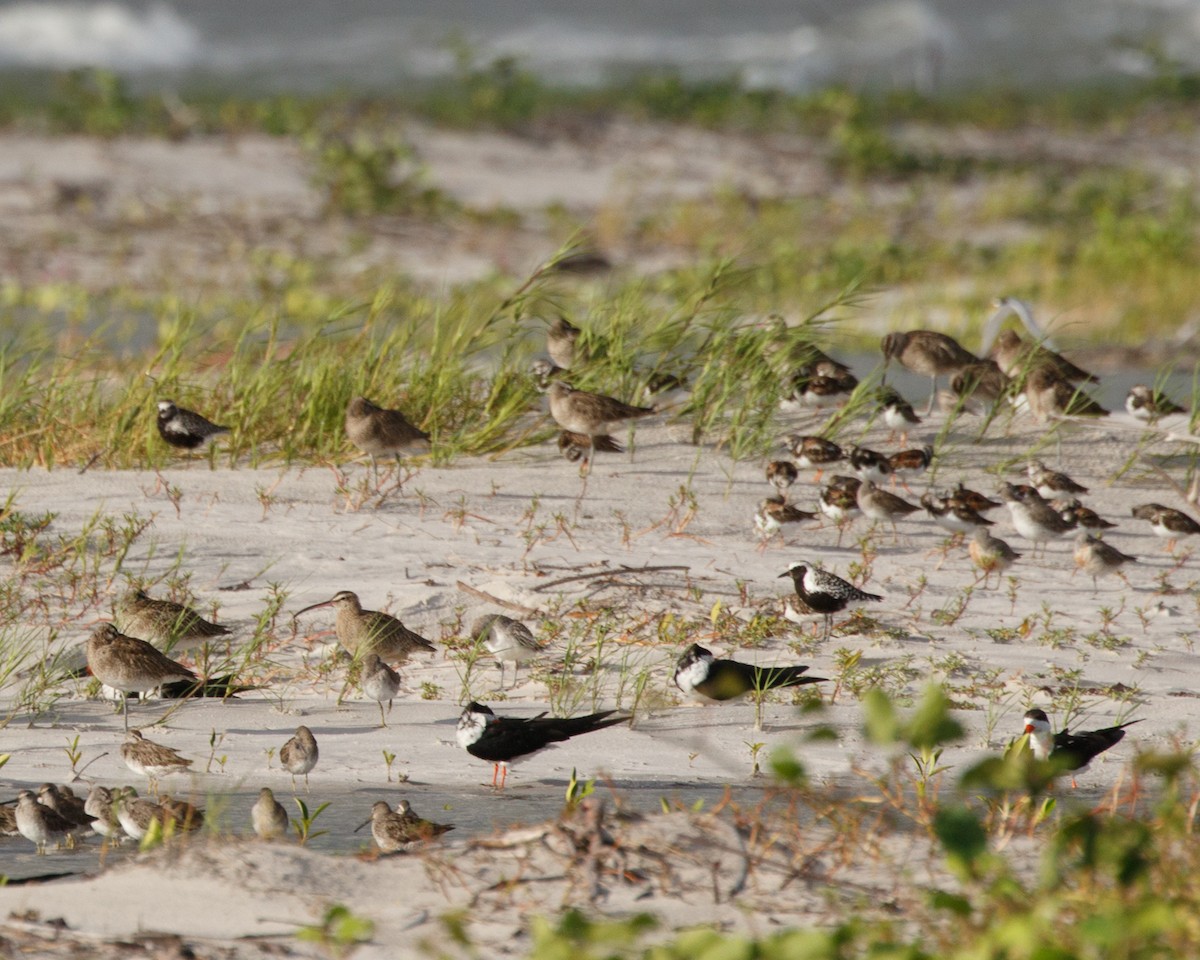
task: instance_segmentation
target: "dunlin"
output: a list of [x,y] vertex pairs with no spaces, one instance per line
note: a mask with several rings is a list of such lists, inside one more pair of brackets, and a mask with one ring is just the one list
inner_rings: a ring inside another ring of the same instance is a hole
[[187,772],[193,761],[182,756],[174,749],[146,739],[140,730],[134,729],[129,731],[127,739],[121,748],[121,756],[127,767],[134,773],[148,778],[150,792],[157,795],[157,781],[161,777],[175,773]]
[[[1066,728],[1054,735],[1045,711],[1036,708],[1028,710],[1024,716],[1024,731],[1029,737],[1030,746],[1036,759],[1051,761],[1064,772],[1074,772],[1085,768],[1095,757],[1116,745],[1125,735],[1126,727],[1141,721],[1135,720],[1106,728],[1072,734]],[[1073,775],[1072,786],[1076,785]]]
[[532,659],[545,650],[527,626],[520,621],[505,615],[493,614],[478,618],[471,626],[471,637],[480,642],[501,666],[501,689],[504,689],[505,662],[514,662],[514,684],[520,663]]
[[75,796],[69,787],[60,787],[51,783],[44,783],[39,786],[37,793],[38,801],[60,815],[75,828],[90,828],[95,818],[86,811],[84,802]]
[[492,787],[504,789],[508,767],[519,759],[539,751],[553,743],[562,742],[573,737],[630,721],[630,715],[608,710],[572,718],[551,718],[543,714],[530,718],[498,717],[488,706],[473,702],[465,708],[458,721],[456,737],[458,744],[471,755],[494,764]]
[[1124,564],[1136,562],[1136,558],[1125,554],[1104,541],[1085,531],[1077,533],[1074,559],[1076,567],[1084,571],[1093,578],[1094,592],[1098,589],[1098,578],[1115,573],[1122,576],[1121,569]]
[[833,614],[842,611],[850,604],[883,600],[882,596],[864,592],[845,580],[825,571],[798,562],[791,564],[779,577],[791,577],[798,597],[805,606],[823,616],[825,629],[824,640],[831,636]]
[[172,446],[184,449],[194,449],[200,447],[213,436],[230,432],[230,428],[213,423],[198,413],[178,406],[172,400],[160,400],[157,404],[157,429],[162,439]]
[[183,653],[200,646],[211,640],[228,635],[230,631],[227,627],[208,621],[192,608],[172,601],[152,598],[139,588],[126,593],[114,606],[114,618],[119,629],[127,635],[145,640],[166,653]]
[[372,836],[380,851],[386,854],[409,849],[422,845],[453,829],[453,825],[436,823],[419,817],[412,810],[407,800],[399,800],[393,813],[386,801],[378,801],[373,804],[370,818],[356,828],[355,832],[370,824]]
[[312,610],[332,606],[336,609],[335,632],[339,643],[354,659],[362,658],[368,653],[375,653],[388,663],[401,664],[413,653],[421,651],[435,651],[435,646],[423,637],[409,629],[399,620],[383,612],[363,609],[357,595],[350,591],[340,591],[330,599],[304,608],[294,614],[294,618]]
[[673,678],[675,684],[684,694],[701,699],[720,702],[736,699],[749,694],[759,696],[769,690],[825,682],[825,678],[807,676],[807,665],[795,665],[771,667],[754,665],[726,659],[718,659],[707,649],[693,642],[677,662]]
[[641,418],[655,413],[654,408],[629,405],[610,397],[574,389],[563,381],[553,381],[548,391],[549,406],[552,417],[563,429],[589,437],[589,449],[584,463],[590,464],[596,438],[610,434],[614,426],[623,420]]
[[927,414],[932,411],[937,394],[937,380],[939,376],[951,376],[979,359],[961,346],[957,341],[948,336],[934,331],[918,329],[906,332],[891,333],[884,337],[881,346],[885,361],[885,374],[887,364],[894,359],[911,372],[931,377],[932,389]]
[[992,573],[1001,574],[1020,558],[1021,554],[1013,550],[1009,544],[993,535],[984,527],[978,527],[974,532],[968,550],[971,559],[983,574],[985,589]]
[[257,836],[263,840],[271,840],[281,838],[287,834],[289,826],[289,819],[285,808],[275,798],[271,788],[263,787],[251,811],[252,826]]
[[196,681],[197,677],[190,669],[170,659],[146,641],[122,635],[112,623],[102,623],[90,634],[87,644],[87,661],[90,672],[102,683],[122,693],[125,728],[128,733],[128,693],[150,691],[169,681],[178,680]]
[[381,728],[387,727],[383,704],[387,701],[389,714],[392,707],[392,702],[400,688],[400,677],[398,673],[381,660],[377,654],[369,653],[363,658],[360,677],[361,688],[365,696],[377,702],[380,710]]
[[279,749],[279,757],[283,768],[292,775],[293,791],[295,787],[295,777],[304,775],[307,791],[309,782],[308,776],[319,760],[319,752],[316,739],[308,727],[302,725],[297,727],[294,735]]

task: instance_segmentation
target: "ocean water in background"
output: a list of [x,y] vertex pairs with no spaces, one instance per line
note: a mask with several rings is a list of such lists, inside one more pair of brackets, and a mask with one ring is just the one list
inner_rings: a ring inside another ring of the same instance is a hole
[[448,74],[455,68],[455,49],[469,49],[479,63],[510,56],[550,82],[596,86],[649,70],[673,70],[690,79],[733,77],[748,86],[804,91],[835,83],[861,87],[916,89],[924,92],[975,87],[1063,85],[1145,75],[1156,70],[1156,55],[1192,70],[1200,66],[1200,0],[841,0],[613,0],[603,5],[590,0],[67,0],[0,0],[0,70],[55,69],[97,65],[126,75],[138,86],[218,82],[247,92],[382,89]]

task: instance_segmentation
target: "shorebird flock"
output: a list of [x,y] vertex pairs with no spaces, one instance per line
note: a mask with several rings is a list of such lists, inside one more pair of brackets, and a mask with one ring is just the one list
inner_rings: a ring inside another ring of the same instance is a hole
[[[997,523],[985,515],[1003,506],[1030,556],[1069,534],[1075,537],[1074,563],[1094,582],[1138,562],[1101,538],[1115,524],[1082,504],[1088,488],[1030,458],[1023,483],[1001,482],[993,498],[963,485],[904,496],[939,460],[934,444],[907,445],[935,410],[993,415],[1004,409],[1027,412],[1042,422],[1063,422],[1108,415],[1082,388],[1098,379],[1038,341],[1026,341],[1014,330],[990,331],[991,355],[977,357],[945,333],[921,329],[888,334],[881,343],[883,378],[892,362],[931,379],[931,393],[922,416],[892,387],[865,388],[847,366],[810,345],[779,393],[781,410],[823,411],[847,406],[886,425],[902,448],[892,454],[856,445],[840,445],[827,435],[794,433],[780,439],[791,458],[767,462],[764,477],[776,494],[763,500],[753,520],[763,549],[792,525],[827,519],[837,526],[839,545],[846,527],[862,517],[898,536],[899,522],[929,522],[951,535],[947,546],[964,546],[984,585],[1022,561],[1023,554],[991,531]],[[99,623],[86,642],[87,670],[120,698],[126,741],[119,752],[131,772],[145,778],[154,801],[139,797],[135,788],[93,786],[85,802],[64,785],[21,791],[14,805],[0,805],[0,834],[21,834],[41,850],[90,834],[141,839],[153,828],[190,831],[202,825],[205,811],[157,792],[159,779],[187,771],[193,762],[129,727],[129,695],[169,689],[174,696],[237,692],[234,677],[203,678],[179,659],[230,632],[192,609],[133,589],[114,604],[114,622]],[[659,415],[662,410],[576,389],[568,382],[572,370],[588,359],[582,329],[560,317],[548,326],[545,359],[533,371],[548,400],[548,413],[560,428],[558,449],[587,476],[596,454],[623,450],[611,433],[623,423]],[[382,728],[401,687],[401,669],[412,656],[437,652],[434,644],[389,614],[364,608],[356,592],[343,590],[292,615],[333,607],[336,639],[348,662],[344,695],[353,685],[378,706]],[[632,720],[630,714],[611,709],[574,717],[502,717],[485,705],[471,701],[459,716],[455,740],[468,754],[493,765],[492,787],[503,790],[511,764],[549,747]],[[714,704],[827,681],[802,664],[762,665],[723,659],[692,642],[675,664],[672,680],[684,695]],[[378,478],[378,459],[427,453],[432,438],[398,411],[356,396],[345,413],[345,435],[370,461]],[[791,581],[800,615],[819,615],[826,640],[835,630],[834,617],[855,605],[887,602],[812,560],[793,562],[778,575]],[[1054,733],[1043,710],[1030,709],[1023,728],[1035,757],[1055,761],[1060,772],[1080,769],[1120,741],[1133,721],[1094,731]],[[519,667],[545,651],[528,625],[500,613],[476,619],[470,636],[500,664],[503,689],[506,663]],[[434,840],[453,828],[419,818],[403,799],[396,808],[375,802],[367,824],[380,852],[398,852]],[[167,444],[193,451],[229,430],[202,415],[164,399],[158,403],[157,429]],[[1183,510],[1148,502],[1131,510],[1174,550],[1178,539],[1200,533],[1200,524]],[[278,750],[278,761],[296,789],[320,761],[317,740],[303,724]],[[1141,384],[1129,392],[1127,412],[1147,427],[1185,414],[1180,404]],[[265,786],[248,815],[255,834],[268,841],[288,833],[288,813]],[[796,494],[809,470],[818,488],[812,512],[796,505]],[[1027,306],[1010,298],[999,305],[1035,330]],[[672,377],[657,386],[677,393],[687,387]]]

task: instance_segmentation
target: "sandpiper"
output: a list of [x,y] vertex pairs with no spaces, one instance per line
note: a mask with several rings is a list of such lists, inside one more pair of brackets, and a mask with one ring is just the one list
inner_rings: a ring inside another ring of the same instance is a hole
[[1099,577],[1114,573],[1124,577],[1121,568],[1124,564],[1136,562],[1136,558],[1123,553],[1104,541],[1085,531],[1080,531],[1076,537],[1076,548],[1074,552],[1074,559],[1076,567],[1083,570],[1093,578],[1094,592],[1099,588],[1097,582]]
[[819,482],[825,467],[845,459],[845,454],[839,445],[822,437],[791,434],[784,441],[784,446],[789,449],[797,459],[798,469],[816,469],[815,482]]
[[790,487],[798,480],[798,470],[796,465],[790,461],[784,460],[776,460],[768,463],[765,471],[767,482],[775,486],[782,500],[786,501]]
[[69,787],[60,787],[52,783],[44,783],[39,786],[37,793],[38,801],[58,814],[75,828],[83,828],[90,829],[95,818],[86,811],[84,802],[75,796]]
[[116,802],[117,819],[125,833],[134,840],[142,840],[151,829],[153,823],[157,821],[162,828],[165,824],[169,815],[158,803],[139,798],[135,790],[125,787]]
[[1021,554],[1012,549],[1008,543],[994,536],[984,527],[976,527],[967,550],[973,562],[983,573],[984,587],[987,587],[992,573],[1001,574],[1017,560],[1021,558]]
[[568,321],[560,315],[547,329],[547,352],[556,366],[564,370],[569,370],[576,361],[577,348],[582,330]]
[[727,659],[718,659],[707,649],[693,642],[685,651],[677,663],[673,677],[675,685],[685,694],[700,699],[720,702],[736,699],[749,694],[760,696],[768,690],[825,682],[825,678],[807,676],[808,665],[770,667],[758,666]]
[[555,380],[547,391],[551,415],[560,427],[572,432],[585,435],[589,438],[589,447],[584,464],[590,464],[596,438],[610,433],[614,425],[623,420],[645,417],[655,412],[654,408],[633,406],[607,396],[576,390],[561,380]]
[[1073,383],[1058,376],[1050,366],[1038,366],[1031,371],[1026,379],[1024,393],[1032,415],[1040,421],[1062,418],[1107,416],[1109,412],[1101,406]]
[[459,745],[473,756],[494,764],[492,787],[504,789],[508,767],[519,759],[539,751],[553,743],[565,741],[573,737],[630,721],[630,715],[608,710],[572,718],[554,718],[541,714],[531,718],[499,717],[486,705],[472,702],[465,708],[458,721],[456,738]]
[[[1106,728],[1072,734],[1066,729],[1054,735],[1047,716],[1043,710],[1035,708],[1027,711],[1024,717],[1024,731],[1029,737],[1030,746],[1036,759],[1051,761],[1064,772],[1073,772],[1085,768],[1095,757],[1116,745],[1125,735],[1126,727],[1141,721],[1135,720]],[[1072,786],[1076,780],[1072,775]]]
[[197,449],[213,436],[230,432],[230,428],[215,424],[196,412],[177,406],[172,400],[160,400],[157,404],[157,429],[163,440],[173,446],[184,449]]
[[132,692],[146,692],[174,680],[198,681],[192,670],[168,658],[146,641],[122,635],[112,623],[101,623],[89,637],[87,644],[87,661],[90,671],[100,682],[122,693],[125,729],[128,733],[128,695]]
[[283,805],[276,800],[270,787],[263,787],[251,811],[251,821],[255,833],[260,839],[268,841],[286,836],[289,826],[289,818]]
[[383,409],[361,395],[351,400],[345,416],[345,430],[348,438],[358,449],[369,456],[377,474],[379,458],[393,456],[399,465],[403,453],[425,453],[430,449],[430,438],[429,434],[410,423],[400,410]]
[[1188,412],[1162,393],[1143,384],[1135,384],[1130,390],[1125,401],[1125,409],[1132,417],[1152,424],[1164,416]]
[[157,795],[157,782],[160,777],[176,773],[186,772],[193,761],[182,756],[174,749],[146,739],[139,729],[128,730],[128,736],[121,748],[121,756],[127,767],[134,773],[148,778],[150,792]]
[[166,815],[173,819],[176,828],[185,831],[192,831],[200,829],[204,823],[204,810],[188,802],[175,799],[164,793],[159,799],[159,804]]
[[1066,474],[1051,470],[1040,460],[1034,459],[1027,466],[1027,473],[1030,483],[1043,498],[1049,500],[1067,495],[1087,494],[1089,489],[1079,484]]
[[44,854],[48,843],[65,838],[78,827],[49,807],[39,803],[34,793],[29,790],[21,790],[18,794],[18,798],[15,810],[15,821],[18,833],[36,845],[38,854]]
[[279,749],[279,756],[282,766],[292,777],[293,790],[295,790],[295,778],[300,775],[304,776],[307,791],[309,782],[309,774],[318,762],[319,754],[317,742],[308,726],[301,725],[296,728],[295,734]]
[[907,483],[907,479],[914,478],[924,473],[933,461],[934,453],[932,445],[927,444],[918,449],[910,449],[902,450],[889,456],[888,461],[893,484],[898,478],[905,489],[911,493]]
[[886,521],[892,524],[894,535],[898,537],[896,523],[897,519],[905,517],[922,508],[878,487],[872,480],[864,480],[859,487],[856,499],[858,507],[864,515],[875,521]]
[[1086,529],[1099,530],[1110,529],[1118,525],[1101,517],[1093,510],[1085,506],[1076,498],[1060,498],[1052,501],[1051,506],[1070,523]]
[[951,376],[970,364],[978,362],[978,358],[965,349],[953,338],[934,331],[918,329],[906,332],[895,332],[885,336],[881,344],[885,362],[885,376],[887,366],[893,358],[910,371],[930,377],[932,382],[931,396],[926,414],[932,412],[937,394],[937,380],[939,376]]
[[877,451],[856,445],[850,447],[847,458],[852,468],[861,481],[870,480],[878,484],[884,482],[891,473],[890,461],[888,456]]
[[898,432],[900,435],[900,444],[906,444],[909,429],[920,424],[923,420],[916,415],[911,404],[892,388],[886,387],[881,390],[880,401],[880,410],[883,421],[891,431],[890,440],[894,439]]
[[833,614],[844,610],[849,604],[883,600],[882,596],[865,592],[833,574],[807,565],[801,561],[790,565],[779,577],[791,576],[798,597],[805,606],[823,616],[825,629],[824,640],[831,636]]
[[229,628],[209,621],[192,608],[172,601],[152,598],[139,588],[127,592],[114,606],[114,618],[119,629],[126,634],[146,641],[166,653],[183,653],[200,646],[209,641],[230,634]]
[[386,801],[376,801],[371,807],[371,817],[356,828],[355,832],[370,824],[372,837],[382,853],[386,854],[414,848],[428,842],[453,829],[453,825],[436,823],[422,818],[415,814],[407,800],[401,799],[393,812]]
[[1021,376],[1040,366],[1048,367],[1059,378],[1072,382],[1088,381],[1097,382],[1098,378],[1041,344],[1026,342],[1016,331],[1009,329],[1000,332],[991,350],[991,356],[1003,372],[1010,377]]
[[380,710],[381,728],[387,727],[383,704],[387,701],[389,714],[394,699],[400,688],[400,677],[398,673],[381,660],[377,654],[369,653],[363,658],[360,677],[361,688],[365,696],[377,702]]
[[564,458],[573,463],[592,452],[604,452],[621,453],[625,450],[613,437],[606,435],[594,437],[566,430],[562,430],[559,435],[557,443],[560,452]]
[[984,360],[966,366],[951,377],[950,386],[953,396],[949,403],[951,407],[960,403],[969,412],[981,415],[989,413],[1001,399],[1007,396],[1013,382],[992,360]]
[[960,538],[964,535],[993,525],[993,521],[987,519],[974,510],[964,504],[937,496],[927,491],[920,499],[920,503],[932,520],[939,526]]
[[544,650],[544,646],[538,642],[529,628],[520,621],[505,615],[493,614],[478,618],[471,626],[471,636],[489,651],[501,667],[501,689],[504,689],[505,662],[514,662],[514,684],[521,662],[534,658]]
[[1137,519],[1145,519],[1151,523],[1153,533],[1159,538],[1168,540],[1167,548],[1169,552],[1173,552],[1179,538],[1200,533],[1200,524],[1185,512],[1156,503],[1150,503],[1132,507],[1132,516]]
[[388,663],[402,664],[413,653],[420,651],[436,651],[434,645],[423,637],[409,629],[399,620],[383,612],[363,609],[357,595],[351,591],[340,591],[330,599],[305,607],[293,615],[293,619],[311,610],[332,606],[336,609],[335,632],[339,643],[354,659],[362,658],[368,653],[375,653]]
[[816,518],[816,514],[798,508],[780,498],[764,498],[754,518],[754,524],[763,541],[763,545],[782,530],[783,524],[799,522]]
[[95,833],[118,844],[123,838],[124,832],[117,817],[114,794],[108,788],[98,784],[92,784],[84,808],[85,812],[94,818],[91,825]]
[[1057,512],[1033,489],[1021,491],[1009,483],[1004,483],[1000,491],[1001,497],[1007,504],[1014,527],[1020,535],[1033,542],[1035,554],[1038,545],[1042,545],[1043,553],[1047,543],[1064,535],[1073,529],[1073,525],[1066,520]]

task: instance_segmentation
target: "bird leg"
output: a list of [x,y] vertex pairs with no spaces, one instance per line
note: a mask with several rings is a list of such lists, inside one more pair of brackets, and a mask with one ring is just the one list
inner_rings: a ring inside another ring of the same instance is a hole
[[936,402],[937,392],[937,377],[935,376],[931,378],[932,384],[932,390],[927,408],[924,412],[927,417],[932,414]]
[[378,704],[380,710],[381,722],[381,728],[387,728],[383,705],[382,701],[379,701]]

